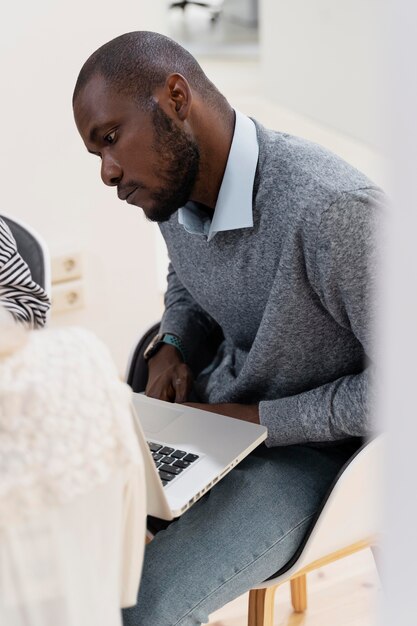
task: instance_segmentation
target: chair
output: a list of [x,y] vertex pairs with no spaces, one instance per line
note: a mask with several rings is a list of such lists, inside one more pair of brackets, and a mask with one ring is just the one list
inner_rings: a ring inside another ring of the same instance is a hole
[[380,479],[383,449],[383,436],[378,436],[358,450],[339,472],[335,479],[302,544],[289,563],[270,579],[253,588],[249,594],[248,626],[273,626],[274,597],[277,587],[290,580],[292,605],[296,612],[304,612],[307,607],[307,592],[306,577],[309,572],[363,549],[375,546],[378,542],[380,521],[379,516]]
[[146,386],[148,374],[147,364],[143,357],[143,355],[149,343],[158,332],[160,323],[158,322],[150,327],[138,341],[131,353],[128,359],[126,374],[126,382],[131,387],[134,392],[143,392]]
[[[307,573],[363,549],[376,546],[379,538],[379,487],[381,471],[383,447],[383,436],[379,436],[361,447],[340,470],[327,493],[302,543],[291,560],[272,577],[251,589],[249,595],[248,626],[273,626],[274,595],[278,586],[290,580],[292,604],[296,612],[304,612],[307,607]],[[143,358],[143,354],[147,346],[159,329],[159,324],[154,324],[140,339],[132,352],[127,368],[127,382],[136,393],[145,390],[147,378],[147,365]]]
[[191,0],[180,0],[170,3],[169,9],[176,8],[180,8],[184,11],[188,5],[194,5],[210,9],[211,15],[211,22],[214,23],[218,20],[221,12],[221,7],[217,4],[213,4],[209,2],[202,2]]
[[0,216],[8,225],[16,241],[18,251],[29,267],[34,281],[44,289],[50,297],[51,293],[50,255],[47,245],[41,236],[32,228],[17,219],[1,214]]

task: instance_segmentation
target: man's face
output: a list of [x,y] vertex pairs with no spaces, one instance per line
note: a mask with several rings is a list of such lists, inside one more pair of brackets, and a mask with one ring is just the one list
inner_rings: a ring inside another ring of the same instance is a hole
[[94,75],[78,95],[74,105],[74,113],[77,127],[88,151],[99,156],[101,160],[101,176],[104,183],[110,186],[117,186],[117,192],[120,199],[142,208],[148,219],[160,222],[168,220],[174,212],[189,200],[199,172],[199,151],[196,142],[165,113],[156,101],[152,111],[143,111],[131,96],[114,92],[100,75]]

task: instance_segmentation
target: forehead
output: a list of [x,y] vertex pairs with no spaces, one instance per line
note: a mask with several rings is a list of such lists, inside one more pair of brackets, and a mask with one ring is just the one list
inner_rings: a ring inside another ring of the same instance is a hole
[[110,86],[101,75],[93,75],[78,94],[74,103],[74,117],[79,131],[85,141],[89,141],[93,130],[104,127],[109,124],[118,123],[134,118],[144,120],[145,115],[140,109],[139,105],[127,94],[120,93]]

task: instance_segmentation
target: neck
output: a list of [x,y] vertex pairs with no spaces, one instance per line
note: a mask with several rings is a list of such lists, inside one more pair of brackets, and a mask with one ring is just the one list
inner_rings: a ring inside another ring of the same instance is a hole
[[224,110],[220,112],[201,108],[201,115],[199,111],[195,112],[194,127],[199,129],[195,134],[200,150],[200,165],[199,174],[190,199],[203,205],[205,210],[212,216],[215,208],[233,138],[235,123],[235,113],[228,103],[225,103]]

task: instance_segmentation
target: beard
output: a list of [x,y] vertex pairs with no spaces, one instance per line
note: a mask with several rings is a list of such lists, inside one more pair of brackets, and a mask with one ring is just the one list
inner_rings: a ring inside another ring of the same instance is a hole
[[167,116],[157,103],[152,112],[152,117],[155,134],[154,149],[161,158],[161,177],[164,185],[150,195],[154,206],[146,210],[145,215],[150,221],[161,222],[168,221],[173,214],[189,200],[199,172],[200,155],[197,143],[192,139]]

